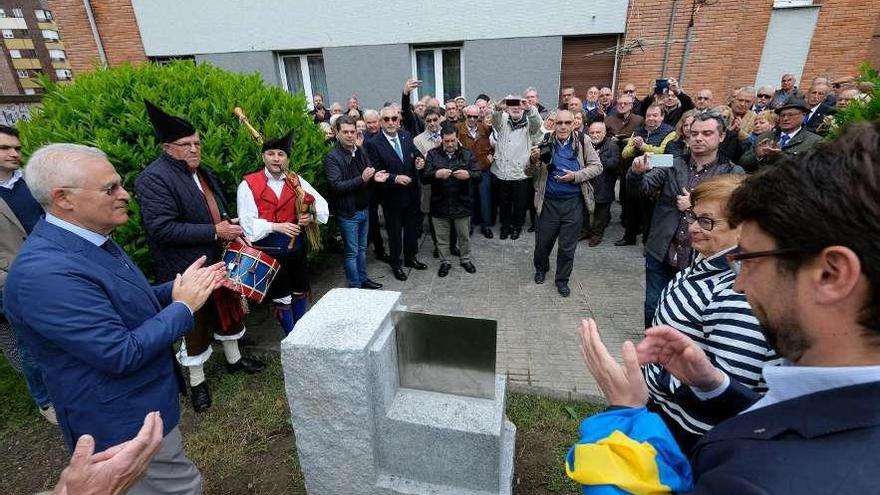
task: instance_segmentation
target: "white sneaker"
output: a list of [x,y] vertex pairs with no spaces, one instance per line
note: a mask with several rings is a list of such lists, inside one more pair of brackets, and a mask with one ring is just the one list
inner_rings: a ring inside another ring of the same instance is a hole
[[40,408],[40,413],[46,420],[52,424],[57,426],[58,424],[55,408],[51,405],[45,408]]

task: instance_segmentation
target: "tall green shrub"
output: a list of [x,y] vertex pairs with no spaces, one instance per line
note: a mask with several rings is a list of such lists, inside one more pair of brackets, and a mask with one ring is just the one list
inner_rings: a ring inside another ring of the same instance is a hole
[[[96,147],[106,152],[131,193],[135,177],[162,152],[145,111],[143,98],[149,99],[173,115],[179,115],[192,123],[201,135],[203,165],[213,169],[223,185],[225,196],[234,209],[235,191],[244,174],[261,168],[260,148],[231,112],[237,104],[244,109],[253,125],[266,136],[278,137],[291,128],[295,134],[290,167],[323,192],[325,180],[321,161],[327,150],[323,134],[306,111],[306,102],[302,94],[293,95],[278,87],[266,85],[258,74],[248,75],[227,72],[212,65],[178,61],[167,65],[145,64],[135,67],[127,65],[78,76],[73,85],[64,86],[48,82],[42,108],[31,120],[21,124],[21,138],[26,156],[46,143],[59,142],[78,143]],[[127,224],[116,229],[114,237],[146,273],[151,273],[149,254],[136,198],[130,204],[130,218]]]
[[856,83],[870,83],[872,90],[868,97],[862,100],[852,100],[847,107],[837,112],[834,116],[834,124],[831,130],[831,136],[837,136],[847,124],[863,121],[874,121],[880,119],[880,75],[877,70],[871,67],[867,62],[860,66],[860,74],[856,79]]

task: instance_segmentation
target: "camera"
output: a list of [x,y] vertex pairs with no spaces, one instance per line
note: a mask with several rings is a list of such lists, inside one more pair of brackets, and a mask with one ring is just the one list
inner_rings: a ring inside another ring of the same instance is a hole
[[549,139],[544,138],[546,139],[538,144],[541,162],[549,164],[548,166],[548,170],[552,170],[552,158],[553,148],[552,144]]

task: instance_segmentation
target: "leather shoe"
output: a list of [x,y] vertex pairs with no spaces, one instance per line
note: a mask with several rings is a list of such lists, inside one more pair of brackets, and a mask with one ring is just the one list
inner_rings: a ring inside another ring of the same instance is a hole
[[521,229],[519,228],[515,228],[511,233],[510,238],[511,240],[515,240],[519,238],[521,233]]
[[210,408],[212,402],[208,387],[207,382],[202,382],[201,384],[190,387],[190,393],[191,401],[193,408],[196,413],[201,413]]
[[262,362],[244,357],[242,357],[235,363],[226,363],[227,372],[231,374],[234,373],[242,372],[250,375],[259,373],[263,370],[265,366]]
[[373,281],[370,279],[365,279],[362,283],[361,288],[364,289],[372,289],[370,290],[381,289],[383,286],[383,284]]
[[493,231],[489,228],[484,228],[480,231],[484,237],[488,239],[492,239],[494,236]]
[[445,262],[440,264],[440,266],[438,270],[438,276],[441,277],[446,277],[448,274],[451,268],[451,264]]
[[418,270],[424,270],[428,268],[428,265],[425,264],[414,258],[404,262],[404,266]]
[[599,245],[602,241],[602,236],[595,235],[590,238],[588,245],[590,247],[594,247]]
[[461,263],[461,265],[467,273],[471,273],[471,274],[476,272],[476,269],[472,262],[468,261],[467,262]]
[[507,239],[509,235],[509,231],[505,229],[502,228],[500,232],[500,239],[503,240]]
[[559,283],[561,284],[557,284],[557,289],[560,295],[565,298],[570,296],[571,291],[568,285],[564,283]]
[[534,282],[537,284],[543,284],[545,281],[546,273],[544,272],[536,272],[534,276]]
[[622,238],[620,239],[614,243],[614,246],[624,246],[635,245],[636,241],[633,239]]
[[392,271],[394,276],[397,280],[404,281],[408,280],[407,279],[407,275],[406,274],[401,267],[392,267]]

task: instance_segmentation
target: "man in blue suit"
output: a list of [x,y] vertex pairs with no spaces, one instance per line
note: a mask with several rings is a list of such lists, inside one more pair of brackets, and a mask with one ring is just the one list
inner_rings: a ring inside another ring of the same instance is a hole
[[199,471],[183,452],[179,427],[178,383],[174,375],[171,344],[193,328],[193,316],[223,279],[222,263],[203,268],[204,256],[170,282],[152,288],[136,265],[109,236],[113,229],[127,222],[129,195],[122,185],[120,177],[101,150],[75,144],[52,144],[35,151],[25,173],[30,191],[46,212],[22,247],[8,275],[4,296],[6,314],[32,352],[41,370],[69,449],[81,435],[92,435],[98,451],[131,439],[138,433],[148,412],[158,411],[163,421],[164,444],[150,465],[146,477],[128,493],[149,494],[157,493],[196,494],[202,489]]
[[401,251],[404,257],[404,266],[420,270],[428,269],[426,265],[415,258],[418,250],[418,235],[421,189],[419,183],[420,170],[424,167],[424,159],[414,144],[411,134],[400,129],[400,112],[395,106],[387,106],[380,111],[382,132],[365,144],[371,162],[377,171],[374,181],[378,184],[380,191],[380,200],[383,210],[390,248],[390,262],[394,276],[399,280],[404,281],[408,278],[401,266]]
[[880,202],[880,122],[852,125],[838,140],[797,156],[785,157],[744,183],[729,201],[726,221],[742,227],[739,250],[728,257],[737,276],[734,289],[744,293],[769,342],[789,364],[762,370],[769,389],[764,397],[733,380],[708,359],[699,344],[669,327],[650,328],[637,348],[630,343],[623,344],[624,367],[615,363],[601,342],[595,324],[587,322],[582,326],[582,346],[587,365],[611,405],[639,408],[644,406],[648,392],[639,372],[639,363],[660,363],[681,382],[680,397],[722,421],[702,438],[691,453],[696,493],[707,494],[833,493],[848,494],[876,493],[880,480],[880,460],[875,449],[880,440]]

